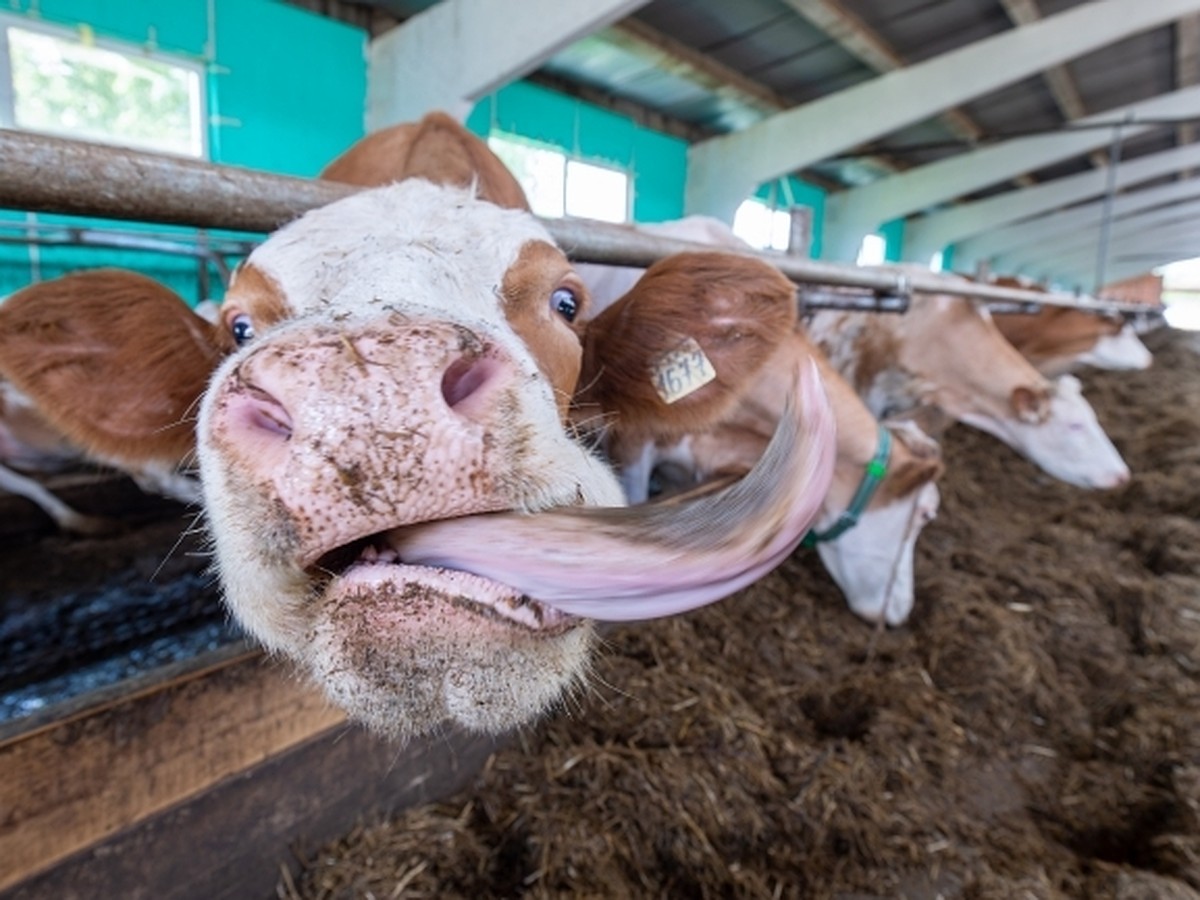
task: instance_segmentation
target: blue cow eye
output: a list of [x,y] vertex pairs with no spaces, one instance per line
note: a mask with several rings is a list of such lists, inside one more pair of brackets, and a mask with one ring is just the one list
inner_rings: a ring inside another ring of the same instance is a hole
[[249,316],[245,314],[239,314],[232,319],[230,326],[232,334],[236,344],[240,347],[252,340],[255,336],[254,326]]
[[551,305],[553,310],[561,315],[568,322],[574,322],[579,310],[579,301],[574,291],[567,287],[560,287],[553,291],[551,298]]

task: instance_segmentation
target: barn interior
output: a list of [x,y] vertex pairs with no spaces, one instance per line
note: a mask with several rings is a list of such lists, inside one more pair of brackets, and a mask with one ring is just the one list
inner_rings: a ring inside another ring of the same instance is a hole
[[442,108],[483,139],[520,178],[536,213],[575,260],[645,265],[682,245],[631,237],[629,226],[699,215],[718,217],[797,284],[800,307],[902,311],[913,293],[948,289],[939,272],[971,276],[955,289],[1000,315],[1048,304],[1119,316],[1139,329],[1155,360],[1146,372],[1081,370],[1084,391],[1134,475],[1122,488],[1092,492],[1055,482],[993,439],[960,426],[945,433],[941,512],[918,544],[916,610],[900,628],[873,627],[853,615],[813,553],[804,551],[730,600],[680,618],[611,629],[593,686],[551,717],[497,738],[446,731],[402,746],[363,730],[245,635],[223,606],[201,509],[151,493],[95,460],[34,479],[77,510],[115,524],[107,534],[67,533],[29,499],[0,491],[0,766],[0,897],[694,896],[699,897],[1200,897],[1200,455],[1200,342],[1162,319],[1194,298],[1164,293],[1163,266],[1200,256],[1194,229],[1200,100],[1200,2],[1109,0],[566,0],[487,5],[459,0],[184,0],[171,4],[13,0],[0,16],[0,297],[78,270],[115,266],[152,276],[192,304],[220,303],[234,267],[277,226],[346,192],[314,179],[331,159],[369,132]]

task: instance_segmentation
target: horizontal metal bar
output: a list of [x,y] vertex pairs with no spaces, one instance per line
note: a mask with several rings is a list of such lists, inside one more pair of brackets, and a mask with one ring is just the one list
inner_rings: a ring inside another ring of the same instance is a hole
[[[0,129],[0,207],[59,213],[267,233],[307,211],[353,193],[360,188],[312,179],[276,175],[233,166],[220,166],[189,159]],[[1095,312],[1142,313],[1146,305],[1064,294],[1044,293],[948,279],[931,272],[834,264],[769,253],[750,253],[773,264],[794,282],[853,288],[901,296],[911,292],[948,293],[980,299],[1083,308]],[[574,219],[543,219],[544,224],[569,257],[582,261],[646,267],[669,253],[713,248],[636,231],[633,227]]]

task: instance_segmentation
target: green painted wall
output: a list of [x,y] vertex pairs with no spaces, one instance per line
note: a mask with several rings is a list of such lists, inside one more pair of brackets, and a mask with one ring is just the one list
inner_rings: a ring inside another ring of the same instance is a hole
[[[130,50],[144,48],[207,66],[210,161],[302,176],[314,176],[325,164],[363,134],[366,79],[366,36],[362,31],[275,0],[122,0],[13,0],[0,11],[128,44]],[[92,249],[0,245],[0,296],[38,279],[50,278],[75,269],[109,264],[138,269],[171,285],[191,301],[198,299],[194,262],[160,254]],[[40,215],[36,222],[78,225],[108,224],[124,231],[140,230],[136,222],[109,223]],[[29,221],[28,213],[11,211],[3,214],[5,220]],[[186,234],[189,230],[147,225],[148,230]],[[262,35],[272,35],[268,50]]]

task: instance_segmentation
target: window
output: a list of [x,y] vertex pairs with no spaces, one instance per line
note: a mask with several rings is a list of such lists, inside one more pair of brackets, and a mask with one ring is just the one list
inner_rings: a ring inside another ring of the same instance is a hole
[[945,263],[945,258],[944,251],[938,251],[932,255],[929,265],[930,270],[934,272],[940,272],[944,271]]
[[886,250],[886,239],[881,235],[875,233],[864,236],[856,262],[860,265],[879,265],[884,262]]
[[747,200],[740,205],[735,214],[733,229],[735,234],[757,249],[774,249],[784,251],[789,249],[791,233],[791,218],[788,212],[774,209],[757,200]]
[[620,223],[629,220],[629,175],[619,170],[569,158],[559,151],[540,147],[520,139],[501,134],[494,134],[487,139],[489,146],[512,172],[526,193],[534,213],[548,217],[575,216]]
[[0,125],[66,137],[201,158],[206,155],[203,66],[197,63],[148,55],[140,49],[96,41],[83,33],[0,17]]

